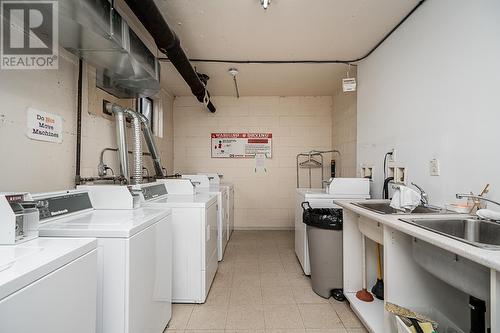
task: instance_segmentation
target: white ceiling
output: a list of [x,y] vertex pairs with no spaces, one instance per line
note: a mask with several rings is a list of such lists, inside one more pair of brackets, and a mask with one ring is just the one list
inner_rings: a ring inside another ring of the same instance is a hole
[[[264,11],[257,0],[155,0],[171,28],[177,33],[189,58],[246,60],[348,60],[362,57],[417,4],[418,0],[273,0],[268,10]],[[247,96],[272,95],[288,96],[295,95],[330,95],[339,87],[340,79],[345,74],[346,66],[339,64],[221,64],[193,63],[199,71],[210,75],[208,89],[212,95],[234,95],[234,85],[227,71],[231,66],[239,69],[238,81],[241,95]],[[170,63],[162,63],[162,85],[176,96],[191,95],[191,91]]]

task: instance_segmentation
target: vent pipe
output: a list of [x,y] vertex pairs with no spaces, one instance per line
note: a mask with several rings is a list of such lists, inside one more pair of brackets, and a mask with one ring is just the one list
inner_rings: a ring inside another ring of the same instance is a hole
[[120,173],[125,179],[128,183],[130,181],[130,177],[128,159],[128,153],[126,133],[126,119],[124,109],[118,105],[114,104],[108,104],[108,108],[110,108],[116,119],[116,126],[117,142],[119,158],[120,168]]
[[134,13],[154,39],[157,46],[160,51],[165,54],[191,89],[193,95],[197,98],[199,102],[204,103],[208,110],[213,113],[217,110],[210,100],[210,96],[205,86],[192,66],[180,44],[180,40],[168,25],[153,0],[125,0],[126,3]]

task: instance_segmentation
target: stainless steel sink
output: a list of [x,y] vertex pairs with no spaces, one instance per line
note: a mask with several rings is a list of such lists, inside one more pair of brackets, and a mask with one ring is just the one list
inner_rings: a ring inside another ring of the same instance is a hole
[[473,217],[468,217],[461,219],[454,218],[432,219],[421,218],[411,219],[400,219],[400,220],[432,231],[480,248],[494,250],[500,250],[500,223],[478,219]]
[[451,213],[444,209],[438,207],[420,206],[416,207],[416,209],[411,212],[405,212],[399,211],[391,207],[389,201],[385,202],[358,202],[353,204],[359,207],[381,214],[395,214],[393,215],[400,214],[440,214]]

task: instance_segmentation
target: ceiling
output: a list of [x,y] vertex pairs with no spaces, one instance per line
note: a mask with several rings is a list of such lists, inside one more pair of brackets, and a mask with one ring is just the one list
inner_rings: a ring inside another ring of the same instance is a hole
[[[375,45],[417,4],[417,0],[273,0],[267,11],[262,8],[259,0],[155,0],[171,28],[177,33],[189,58],[237,60],[349,60],[362,57]],[[208,89],[212,95],[235,95],[234,83],[228,69],[235,66],[239,71],[238,80],[241,96],[257,96],[330,95],[339,88],[341,77],[346,75],[347,66],[340,64],[232,64],[192,63],[200,71],[210,76]],[[190,95],[191,91],[170,63],[162,62],[162,85],[176,96]]]

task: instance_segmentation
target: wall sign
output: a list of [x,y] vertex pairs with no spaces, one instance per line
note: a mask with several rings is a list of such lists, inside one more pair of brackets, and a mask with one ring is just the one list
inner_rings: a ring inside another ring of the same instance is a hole
[[27,136],[34,140],[51,142],[58,143],[62,143],[62,118],[57,115],[48,113],[31,108],[28,108],[27,113]]
[[255,158],[258,153],[264,155],[268,158],[272,158],[272,133],[211,133],[211,158]]

